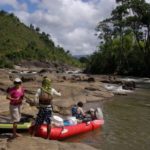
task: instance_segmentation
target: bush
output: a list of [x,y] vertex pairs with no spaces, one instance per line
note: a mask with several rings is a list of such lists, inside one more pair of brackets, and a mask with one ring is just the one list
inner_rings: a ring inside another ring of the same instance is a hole
[[10,69],[14,68],[14,63],[6,58],[7,57],[2,57],[0,60],[0,68],[10,68]]

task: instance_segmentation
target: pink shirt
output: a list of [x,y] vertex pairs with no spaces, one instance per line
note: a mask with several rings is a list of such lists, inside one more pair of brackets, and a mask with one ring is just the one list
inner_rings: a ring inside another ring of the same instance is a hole
[[24,95],[24,89],[22,87],[18,89],[15,88],[17,87],[11,87],[13,88],[8,88],[7,93],[11,96],[9,97],[13,98],[17,100],[10,100],[10,104],[13,105],[18,105],[22,104],[22,102]]

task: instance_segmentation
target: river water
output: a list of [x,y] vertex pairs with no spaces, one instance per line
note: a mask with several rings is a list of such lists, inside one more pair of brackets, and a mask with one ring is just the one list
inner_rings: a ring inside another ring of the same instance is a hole
[[[104,103],[103,102],[102,109],[104,114],[104,118],[105,122],[104,126],[100,129],[76,136],[65,140],[67,142],[79,142],[83,143],[88,144],[100,150],[149,150],[150,148],[150,83],[138,83],[135,92],[131,93],[130,93],[126,96],[116,96],[112,98],[108,101]],[[90,104],[91,107],[96,107],[102,105],[100,103],[96,103],[94,104]]]

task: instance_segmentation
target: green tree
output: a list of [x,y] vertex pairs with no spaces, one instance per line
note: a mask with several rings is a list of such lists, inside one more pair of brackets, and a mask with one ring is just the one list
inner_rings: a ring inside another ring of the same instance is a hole
[[98,37],[100,40],[99,51],[95,53],[91,56],[90,62],[88,67],[91,72],[96,73],[112,73],[117,71],[119,74],[138,75],[150,75],[150,58],[149,60],[150,54],[150,4],[142,0],[116,0],[117,6],[112,12],[110,17],[100,22],[96,29],[98,32]]

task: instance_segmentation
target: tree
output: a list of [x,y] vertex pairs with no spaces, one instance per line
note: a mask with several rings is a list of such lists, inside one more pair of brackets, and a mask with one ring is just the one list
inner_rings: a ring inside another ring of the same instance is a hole
[[[103,73],[107,70],[116,71],[121,74],[134,74],[140,72],[141,74],[146,75],[150,74],[150,58],[149,60],[150,54],[150,4],[142,0],[116,0],[117,6],[112,12],[110,17],[106,19],[101,21],[96,28],[98,37],[100,40],[99,51],[91,56],[91,62],[90,67],[94,73],[94,68],[96,69],[95,72]],[[96,67],[100,64],[101,67]]]
[[38,27],[37,26],[35,30],[37,31],[35,32],[40,32],[40,28]]
[[30,24],[30,29],[33,30],[34,30],[34,25]]
[[8,13],[6,11],[2,10],[0,12],[1,15],[6,15]]

